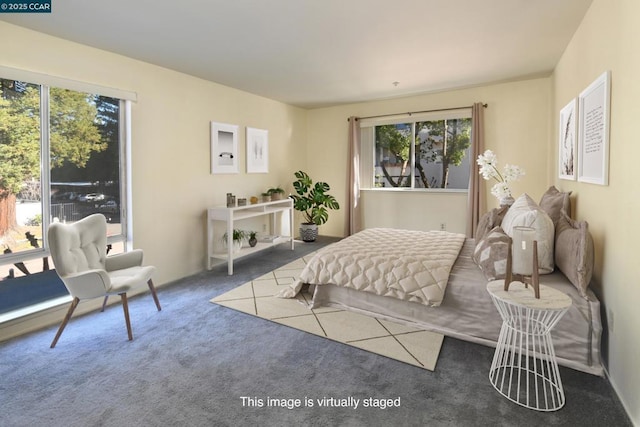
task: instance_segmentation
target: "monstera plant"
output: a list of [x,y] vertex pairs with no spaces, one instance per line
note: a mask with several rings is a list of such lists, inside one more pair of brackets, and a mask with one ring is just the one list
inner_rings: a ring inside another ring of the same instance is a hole
[[324,182],[318,182],[314,183],[308,174],[302,171],[298,171],[294,174],[297,180],[292,183],[296,193],[290,196],[294,201],[294,208],[303,213],[304,221],[300,227],[300,232],[302,240],[308,242],[315,241],[318,234],[318,226],[327,222],[329,215],[329,209],[337,210],[340,206],[335,197],[329,194],[330,186]]

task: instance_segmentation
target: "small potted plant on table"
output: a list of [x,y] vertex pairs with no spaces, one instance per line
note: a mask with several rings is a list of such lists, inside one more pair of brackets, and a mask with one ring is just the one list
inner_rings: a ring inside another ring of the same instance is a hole
[[[232,235],[232,239],[233,251],[235,253],[239,252],[242,247],[243,240],[246,238],[246,232],[242,230],[237,229],[233,229]],[[222,238],[223,243],[225,248],[227,248],[229,243],[228,240],[228,234],[229,233],[225,232]]]
[[283,196],[284,198],[284,193],[285,193],[283,189],[279,187],[274,187],[276,188],[269,188],[268,193],[271,197],[271,201],[282,200]]

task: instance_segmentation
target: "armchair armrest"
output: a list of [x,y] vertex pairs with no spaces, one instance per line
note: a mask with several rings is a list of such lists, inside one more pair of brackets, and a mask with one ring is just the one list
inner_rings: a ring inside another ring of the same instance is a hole
[[138,266],[142,265],[143,255],[143,251],[140,249],[136,249],[129,252],[107,256],[105,261],[105,265],[106,271],[112,271],[124,269]]
[[111,285],[110,279],[106,271],[99,269],[94,269],[68,275],[61,278],[66,286],[71,295],[80,299],[86,299],[104,296]]

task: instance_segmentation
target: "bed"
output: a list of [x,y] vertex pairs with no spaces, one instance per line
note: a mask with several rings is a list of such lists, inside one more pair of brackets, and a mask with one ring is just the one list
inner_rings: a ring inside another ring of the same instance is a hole
[[[554,207],[550,215],[545,212],[545,195],[538,206],[526,194],[518,198],[510,209],[495,209],[483,216],[476,239],[445,236],[446,244],[438,252],[454,253],[452,261],[427,260],[428,268],[434,270],[434,282],[426,286],[427,291],[417,290],[425,275],[419,266],[426,263],[417,257],[424,250],[416,241],[454,234],[443,232],[409,232],[415,240],[407,241],[407,231],[388,229],[372,229],[364,230],[318,251],[305,267],[289,296],[305,284],[310,284],[313,293],[312,308],[334,306],[400,322],[460,339],[495,347],[502,321],[486,289],[487,282],[504,276],[502,257],[505,253],[508,230],[518,224],[532,225],[537,229],[546,229],[547,241],[540,244],[541,250],[540,283],[562,291],[572,298],[572,306],[552,331],[558,364],[595,375],[603,375],[600,350],[602,327],[600,316],[600,302],[588,287],[593,266],[593,243],[585,222],[572,221],[566,213],[568,209],[568,194],[559,192],[552,187],[547,193],[554,195]],[[389,283],[386,290],[381,282]],[[544,241],[544,235],[536,238]],[[397,247],[405,247],[402,253]]]

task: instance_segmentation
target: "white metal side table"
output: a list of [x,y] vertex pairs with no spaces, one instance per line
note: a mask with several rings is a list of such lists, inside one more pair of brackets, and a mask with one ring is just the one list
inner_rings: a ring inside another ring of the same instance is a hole
[[503,321],[496,349],[489,374],[490,381],[496,390],[511,401],[530,409],[541,411],[556,411],[565,405],[565,397],[550,332],[571,305],[571,298],[564,293],[540,284],[540,298],[536,300],[532,287],[526,288],[522,282],[512,282],[508,291],[504,291],[504,280],[495,280],[488,283],[487,289]]

